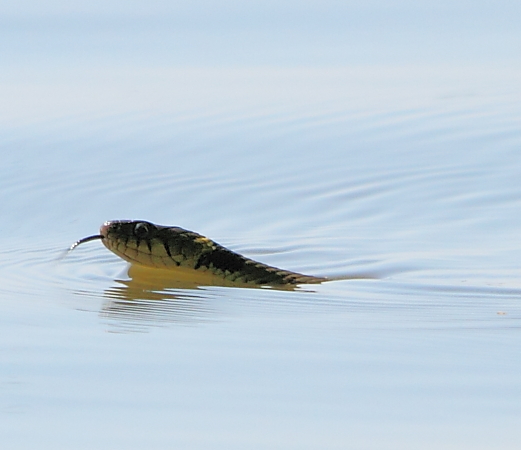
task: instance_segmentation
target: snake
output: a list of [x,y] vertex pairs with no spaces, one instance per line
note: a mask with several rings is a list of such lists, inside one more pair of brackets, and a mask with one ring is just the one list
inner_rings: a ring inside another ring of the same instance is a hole
[[233,251],[198,233],[175,226],[163,226],[140,220],[116,220],[106,222],[101,226],[99,234],[86,237],[75,242],[69,249],[69,252],[79,245],[94,240],[100,239],[106,248],[130,263],[153,268],[171,270],[178,268],[192,269],[196,272],[206,272],[233,283],[260,285],[283,285],[314,284],[323,282],[328,279],[321,277],[315,277],[277,268],[251,259]]

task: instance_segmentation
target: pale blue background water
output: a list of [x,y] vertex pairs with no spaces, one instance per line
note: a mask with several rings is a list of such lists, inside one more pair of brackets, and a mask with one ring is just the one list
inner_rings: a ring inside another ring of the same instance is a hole
[[[330,2],[192,2],[188,4],[153,2],[19,2],[0,6],[0,204],[3,212],[0,239],[0,441],[3,448],[124,448],[466,449],[519,448],[520,436],[521,202],[520,7],[516,2]],[[78,238],[95,233],[103,220],[134,217],[193,229],[251,257],[278,266],[317,275],[358,278],[287,291],[215,287],[138,286],[127,279],[125,264],[95,241],[60,260],[63,250]]]

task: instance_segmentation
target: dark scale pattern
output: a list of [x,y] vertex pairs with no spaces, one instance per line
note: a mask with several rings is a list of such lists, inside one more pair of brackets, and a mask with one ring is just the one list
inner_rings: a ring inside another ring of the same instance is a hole
[[222,274],[224,278],[239,282],[259,284],[285,284],[316,283],[324,280],[315,277],[311,277],[279,269],[254,261],[214,243],[216,248],[208,252],[203,253],[194,265],[194,269],[204,268],[218,274]]
[[171,253],[170,248],[167,242],[162,242],[163,244],[163,246],[167,254],[170,258],[172,258],[172,254]]
[[224,272],[228,271],[233,273],[244,270],[245,264],[244,258],[222,247],[219,247],[214,250],[202,254],[197,261],[194,267],[196,270],[202,267],[209,268],[215,268],[223,271]]

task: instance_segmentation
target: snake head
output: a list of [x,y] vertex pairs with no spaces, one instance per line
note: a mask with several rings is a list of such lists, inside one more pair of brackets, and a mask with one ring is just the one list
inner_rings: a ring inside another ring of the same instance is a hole
[[169,235],[166,231],[169,227],[159,226],[146,221],[136,220],[120,220],[105,222],[100,229],[100,235],[103,237],[102,242],[107,248],[118,256],[131,263],[135,263],[147,266],[162,268],[166,268],[180,264],[173,259],[176,257],[170,250],[167,237]]
[[103,236],[102,243],[110,250],[122,258],[130,262],[136,262],[136,257],[140,254],[150,254],[152,251],[150,245],[151,241],[157,233],[158,227],[150,222],[144,221],[122,220],[116,221],[108,221],[103,224],[100,229],[100,235]]

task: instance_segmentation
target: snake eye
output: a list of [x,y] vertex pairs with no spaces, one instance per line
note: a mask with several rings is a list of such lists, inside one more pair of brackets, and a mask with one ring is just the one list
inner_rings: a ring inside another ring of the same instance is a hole
[[149,228],[148,224],[140,222],[141,223],[137,223],[134,227],[134,234],[136,237],[141,239],[146,238],[149,232]]

